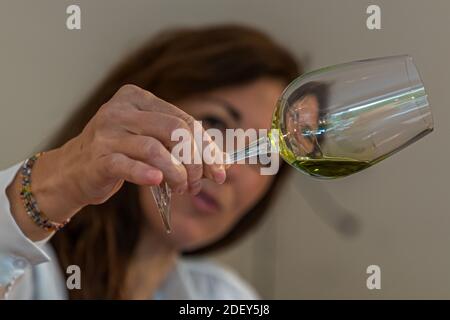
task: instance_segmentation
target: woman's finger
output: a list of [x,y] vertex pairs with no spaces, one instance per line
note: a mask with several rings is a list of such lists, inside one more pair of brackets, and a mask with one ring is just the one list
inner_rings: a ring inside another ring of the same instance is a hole
[[125,180],[132,183],[140,185],[159,185],[163,178],[163,173],[159,169],[140,161],[130,158],[123,154],[119,153],[111,153],[101,158],[101,161],[97,162],[100,167],[98,171],[105,177],[112,180],[119,179]]
[[114,153],[122,153],[128,157],[145,163],[160,170],[163,174],[164,179],[174,191],[180,193],[185,192],[188,188],[188,174],[185,166],[178,161],[165,147],[160,141],[153,137],[152,137],[129,134],[119,139],[114,139],[113,145],[111,147]]

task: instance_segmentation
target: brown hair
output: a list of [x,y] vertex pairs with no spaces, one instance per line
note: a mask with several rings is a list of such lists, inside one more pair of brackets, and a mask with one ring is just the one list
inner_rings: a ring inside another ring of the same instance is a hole
[[[291,55],[261,32],[248,27],[229,25],[172,30],[160,34],[123,62],[100,86],[76,113],[71,117],[62,130],[50,144],[50,148],[58,147],[79,134],[101,105],[108,101],[123,84],[135,84],[170,102],[213,89],[249,83],[261,77],[270,77],[282,80],[286,84],[293,80],[300,72],[299,67]],[[52,240],[61,266],[64,270],[71,264],[76,264],[83,270],[82,289],[69,291],[70,298],[116,299],[123,297],[121,290],[125,277],[127,268],[139,239],[144,217],[139,206],[137,186],[126,182],[120,191],[103,204],[85,207],[66,228],[55,235]],[[195,253],[205,252],[227,245],[248,231],[261,217],[270,197],[265,197],[221,240]]]

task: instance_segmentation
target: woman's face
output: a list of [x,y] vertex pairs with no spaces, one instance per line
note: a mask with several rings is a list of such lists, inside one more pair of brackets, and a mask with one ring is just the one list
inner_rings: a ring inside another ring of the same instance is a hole
[[[140,200],[149,222],[151,232],[156,232],[167,238],[178,250],[193,250],[204,246],[217,240],[230,230],[249,209],[258,202],[273,181],[273,176],[262,176],[258,165],[238,164],[230,167],[227,171],[227,179],[225,183],[220,185],[206,179],[202,180],[203,186],[201,192],[197,196],[172,194],[171,215],[172,233],[167,235],[158,212],[151,193],[149,187],[140,187]],[[216,90],[194,97],[177,102],[176,105],[202,123],[205,129],[214,128],[221,130],[225,134],[225,129],[229,128],[233,129],[240,128],[246,130],[250,128],[257,129],[269,129],[272,115],[276,102],[284,87],[282,81],[266,78],[262,78],[247,85]]]
[[305,130],[316,132],[318,127],[319,115],[319,103],[317,97],[314,95],[306,95],[306,96],[297,101],[291,106],[290,110],[296,117],[289,117],[286,122],[286,127],[288,132],[292,133],[291,144],[298,156],[306,156],[313,151],[318,146],[317,139],[314,134],[305,134]]

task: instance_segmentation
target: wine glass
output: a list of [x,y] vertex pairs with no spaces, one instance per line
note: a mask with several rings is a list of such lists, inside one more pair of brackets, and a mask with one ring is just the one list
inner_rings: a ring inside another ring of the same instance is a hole
[[[245,148],[229,155],[226,162],[230,164],[252,157],[273,152],[278,152],[285,161],[300,171],[315,177],[329,179],[347,176],[364,169],[384,159],[421,138],[433,130],[433,120],[424,86],[411,56],[401,55],[356,61],[323,68],[302,75],[286,87],[278,101],[272,118],[272,129],[269,134],[251,143]],[[164,181],[162,186],[153,186],[152,191],[167,230],[170,233],[170,189]]]

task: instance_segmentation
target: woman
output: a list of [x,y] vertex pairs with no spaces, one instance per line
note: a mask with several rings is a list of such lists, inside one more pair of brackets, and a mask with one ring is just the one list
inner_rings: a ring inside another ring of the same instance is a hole
[[[261,32],[242,26],[217,26],[206,28],[176,30],[161,34],[119,66],[66,125],[64,129],[30,168],[32,193],[39,207],[38,213],[47,216],[52,226],[60,226],[71,219],[61,230],[44,227],[39,215],[30,216],[23,207],[27,197],[20,193],[24,178],[19,172],[21,163],[0,173],[0,186],[3,190],[0,201],[0,283],[11,298],[136,299],[228,299],[255,299],[255,293],[239,278],[222,268],[206,261],[187,259],[185,255],[202,253],[225,246],[244,234],[261,217],[277,178],[260,175],[257,165],[234,165],[227,169],[218,164],[191,165],[173,163],[169,152],[173,146],[169,134],[180,127],[191,131],[194,119],[202,121],[203,127],[223,130],[230,128],[268,128],[274,106],[284,87],[298,75],[300,70],[292,56]],[[166,234],[148,186],[159,184],[163,178],[174,191],[172,202],[172,234]],[[81,289],[67,290],[64,278],[67,268],[74,265],[79,266],[81,273]]]

